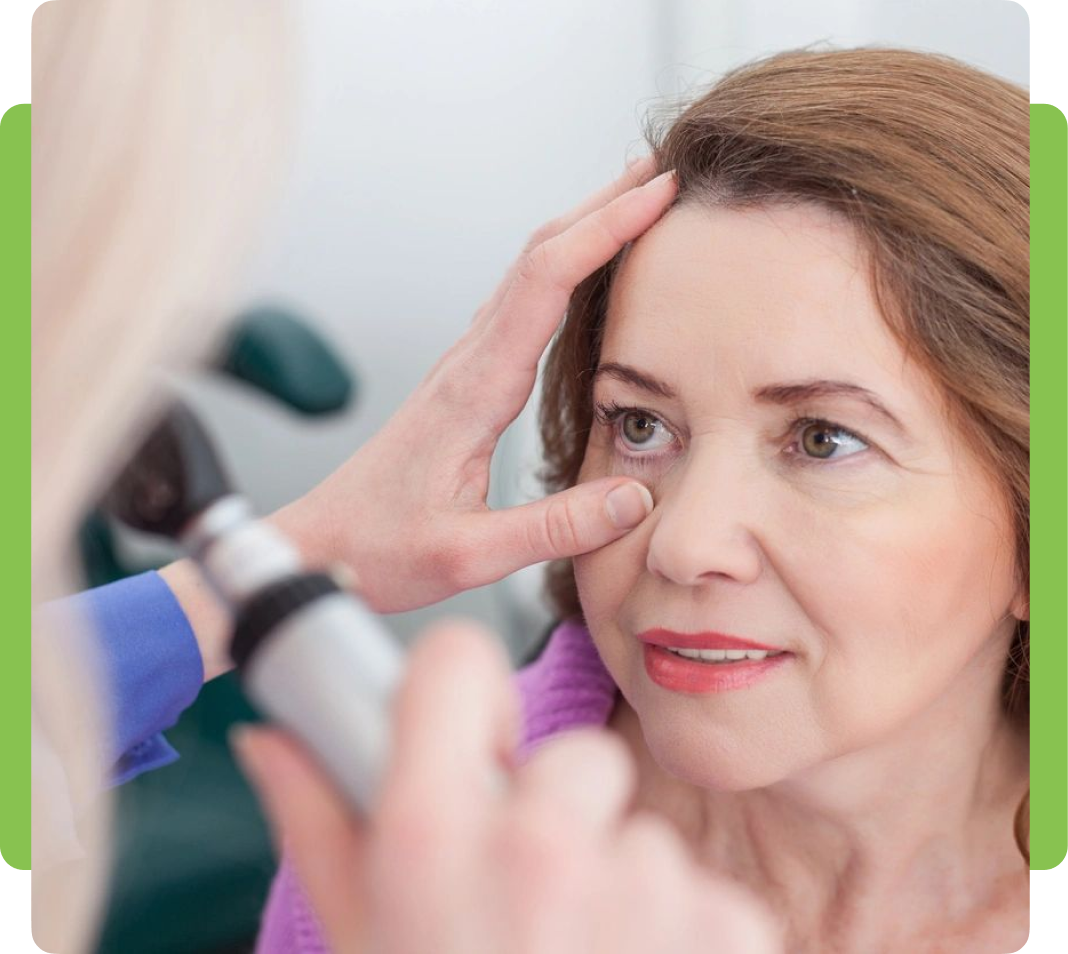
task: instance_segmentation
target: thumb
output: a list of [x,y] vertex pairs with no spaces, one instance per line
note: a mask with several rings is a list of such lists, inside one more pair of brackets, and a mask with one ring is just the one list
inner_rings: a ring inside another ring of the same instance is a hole
[[354,954],[364,949],[368,913],[364,883],[368,836],[364,823],[355,815],[318,765],[295,740],[278,730],[264,727],[243,726],[233,731],[230,741],[243,770],[257,792],[277,845],[284,847],[287,861],[295,867],[299,880],[328,937],[334,954]]
[[653,498],[648,489],[637,481],[606,478],[584,483],[535,502],[485,515],[488,539],[480,549],[485,582],[492,582],[531,564],[574,556],[594,550],[614,541],[642,522],[653,509]]

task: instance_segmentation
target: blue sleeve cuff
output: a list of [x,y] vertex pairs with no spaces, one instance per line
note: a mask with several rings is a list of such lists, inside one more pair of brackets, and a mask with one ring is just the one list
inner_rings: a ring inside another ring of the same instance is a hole
[[188,620],[168,585],[158,573],[151,571],[73,596],[63,602],[91,623],[97,638],[97,648],[104,685],[105,701],[113,724],[105,755],[107,765],[113,765],[112,780],[117,785],[149,770],[174,762],[179,755],[159,733],[175,724],[182,712],[192,704],[201,689],[204,674],[200,651]]
[[136,745],[120,756],[111,771],[109,781],[111,786],[119,786],[146,772],[161,768],[178,760],[179,755],[162,734],[160,733],[143,742]]

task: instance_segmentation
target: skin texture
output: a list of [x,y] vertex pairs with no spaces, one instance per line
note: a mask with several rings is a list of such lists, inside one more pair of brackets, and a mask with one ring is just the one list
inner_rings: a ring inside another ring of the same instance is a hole
[[[680,205],[632,246],[613,287],[600,363],[626,365],[671,387],[673,398],[601,373],[594,384],[594,402],[640,409],[591,430],[580,481],[623,475],[641,479],[653,493],[656,509],[632,534],[574,561],[580,597],[592,635],[623,696],[611,721],[639,762],[639,805],[669,817],[709,868],[736,876],[770,900],[788,931],[789,949],[932,950],[970,950],[1014,951],[1026,938],[1027,875],[1012,838],[1012,813],[1027,787],[1026,739],[1017,738],[1002,718],[998,694],[1016,614],[1027,612],[1015,580],[1010,519],[995,485],[949,425],[940,396],[891,335],[874,302],[860,245],[847,223],[811,204],[734,209]],[[648,679],[637,634],[652,627],[735,635],[792,652],[789,662],[749,688],[706,695],[670,692]],[[827,396],[778,402],[760,390],[816,378],[865,387],[900,422],[901,428],[857,397]]]

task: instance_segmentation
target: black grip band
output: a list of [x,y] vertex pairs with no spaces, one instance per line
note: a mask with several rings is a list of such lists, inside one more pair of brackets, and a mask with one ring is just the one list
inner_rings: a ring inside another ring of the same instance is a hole
[[266,636],[293,613],[324,596],[341,591],[339,586],[329,575],[319,573],[288,576],[269,585],[256,593],[243,605],[238,613],[230,647],[230,655],[238,669],[242,669],[254,655]]

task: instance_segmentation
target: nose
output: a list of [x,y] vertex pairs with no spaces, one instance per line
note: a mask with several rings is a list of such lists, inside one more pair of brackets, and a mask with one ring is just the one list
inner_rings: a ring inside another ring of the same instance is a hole
[[695,586],[718,579],[750,584],[759,577],[763,562],[761,547],[754,533],[760,509],[759,490],[751,465],[719,449],[707,447],[699,451],[692,447],[688,459],[662,492],[657,503],[657,519],[649,541],[647,568],[653,575],[681,585]]

